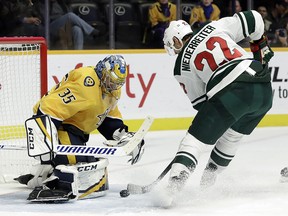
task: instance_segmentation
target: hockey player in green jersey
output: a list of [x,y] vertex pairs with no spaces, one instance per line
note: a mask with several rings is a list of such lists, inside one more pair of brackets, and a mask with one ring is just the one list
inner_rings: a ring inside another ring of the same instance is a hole
[[[268,44],[267,39],[264,34],[264,26],[262,18],[258,12],[252,10],[238,13],[231,17],[227,17],[208,23],[199,30],[193,32],[189,24],[182,20],[172,21],[165,31],[163,40],[166,51],[171,55],[178,55],[174,67],[174,76],[191,102],[192,106],[198,111],[192,123],[180,144],[171,168],[168,187],[171,194],[181,190],[189,176],[197,166],[199,158],[207,146],[214,145],[213,149],[201,179],[200,185],[205,188],[213,185],[217,177],[229,164],[234,157],[242,137],[251,133],[272,106],[272,93],[270,73],[268,69],[268,62],[274,55]],[[252,54],[245,51],[236,43],[249,36],[250,37]]]
[[[115,140],[123,146],[133,137],[134,133],[128,131],[128,127],[123,123],[122,116],[117,106],[121,93],[121,88],[124,84],[128,73],[126,63],[124,59],[121,55],[111,55],[98,62],[96,66],[81,67],[71,71],[63,77],[62,81],[55,86],[37,102],[33,109],[35,118],[38,125],[44,124],[47,120],[46,115],[52,121],[48,124],[55,126],[55,130],[58,136],[59,144],[64,145],[85,145],[89,138],[89,134],[96,129],[108,140]],[[29,196],[27,200],[36,201],[57,201],[73,199],[90,198],[104,195],[108,189],[108,178],[107,174],[108,158],[96,158],[92,156],[59,155],[47,154],[40,154],[41,165],[38,165],[35,172],[18,178],[19,182],[26,184],[30,188],[34,189]],[[131,153],[131,164],[137,163],[140,159],[144,149],[144,140],[141,140],[134,150]],[[35,127],[30,130],[36,131]],[[40,144],[35,142],[35,145]]]

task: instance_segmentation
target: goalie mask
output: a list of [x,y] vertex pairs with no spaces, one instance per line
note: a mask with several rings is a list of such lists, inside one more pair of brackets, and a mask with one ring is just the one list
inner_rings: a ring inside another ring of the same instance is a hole
[[112,55],[105,58],[101,61],[99,61],[95,68],[96,73],[100,80],[100,84],[104,92],[110,93],[113,91],[120,89],[125,83],[127,75],[127,68],[126,63],[124,59],[121,55]]
[[[193,32],[190,25],[185,21],[183,20],[179,20],[175,21],[171,21],[167,29],[165,30],[163,39],[164,45],[164,47],[166,51],[169,55],[175,55],[175,54],[180,52],[183,47],[183,43],[182,40],[184,37],[185,36],[192,33]],[[174,37],[178,39],[180,41],[181,45],[181,47],[180,48],[176,48],[174,45]]]

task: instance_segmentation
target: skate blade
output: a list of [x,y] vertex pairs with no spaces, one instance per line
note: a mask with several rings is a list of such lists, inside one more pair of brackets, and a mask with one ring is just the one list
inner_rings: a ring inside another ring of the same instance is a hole
[[28,198],[27,200],[34,203],[58,203],[65,202],[69,201],[69,198],[59,197],[46,197],[44,198],[40,198],[30,199]]

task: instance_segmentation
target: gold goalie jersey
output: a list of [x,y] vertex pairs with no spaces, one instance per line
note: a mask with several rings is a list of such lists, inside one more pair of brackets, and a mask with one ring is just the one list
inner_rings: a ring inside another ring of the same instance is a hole
[[37,102],[32,111],[37,114],[38,107],[42,113],[48,115],[52,118],[62,122],[62,124],[71,124],[82,130],[84,133],[88,134],[99,127],[107,115],[108,116],[114,118],[123,119],[119,110],[118,111],[117,103],[121,93],[120,90],[113,91],[113,94],[103,93],[100,86],[100,81],[93,67],[80,67],[82,68],[75,69],[66,74],[60,83],[55,86],[44,96]]

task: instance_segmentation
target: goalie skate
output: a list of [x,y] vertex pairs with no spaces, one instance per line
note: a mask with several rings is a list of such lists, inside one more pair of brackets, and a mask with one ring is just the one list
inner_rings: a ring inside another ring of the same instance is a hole
[[26,199],[32,202],[48,202],[46,203],[53,202],[64,202],[75,198],[75,196],[71,193],[73,192],[68,192],[63,190],[51,189],[45,186],[41,186],[43,187],[37,187],[30,193],[28,198]]

